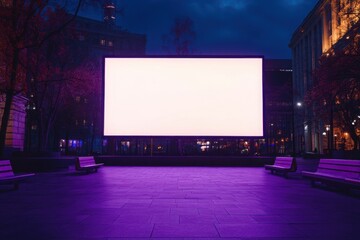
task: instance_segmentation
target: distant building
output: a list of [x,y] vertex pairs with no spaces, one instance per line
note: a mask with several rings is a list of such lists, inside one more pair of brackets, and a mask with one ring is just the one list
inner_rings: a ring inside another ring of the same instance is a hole
[[[142,34],[133,33],[123,29],[115,24],[115,5],[106,1],[104,5],[104,20],[100,21],[79,16],[69,25],[71,36],[69,42],[86,53],[87,58],[91,58],[97,68],[99,76],[95,77],[101,81],[97,84],[99,87],[98,91],[87,97],[76,97],[73,104],[67,107],[66,111],[59,114],[56,120],[56,129],[54,129],[54,150],[60,149],[62,152],[82,154],[90,152],[97,152],[101,151],[103,142],[101,129],[102,123],[102,115],[101,111],[102,103],[102,65],[103,57],[108,56],[144,56],[146,53],[146,35]],[[28,134],[29,138],[27,145],[31,149],[36,149],[37,142],[36,126],[36,122],[29,121],[28,128],[34,129]],[[82,56],[79,56],[79,62],[75,64],[81,64]]]
[[275,155],[290,155],[293,151],[293,142],[292,138],[293,126],[293,116],[292,83],[292,65],[290,59],[266,59],[264,63],[264,100],[265,104],[264,108],[265,116],[265,127],[266,133],[265,133],[267,145],[267,153]]
[[99,56],[99,57],[112,55],[117,56],[144,56],[146,49],[146,36],[143,34],[139,34],[133,33],[126,31],[110,22],[104,22],[82,17],[78,16],[75,21],[72,25],[73,30],[76,34],[76,39],[78,42],[79,46],[86,47],[92,52],[94,56]]
[[[114,6],[112,3],[104,4],[104,22],[82,17],[77,17],[75,21],[72,25],[73,30],[76,35],[75,43],[81,47],[90,51],[95,61],[99,61],[98,66],[102,67],[102,61],[104,56],[145,56],[146,52],[146,35],[133,33],[124,30],[120,27],[115,25]],[[102,89],[98,89],[97,96],[89,96],[89,98],[83,98],[77,97],[73,107],[76,116],[71,125],[67,125],[66,131],[58,131],[61,133],[69,132],[69,135],[63,134],[59,134],[60,142],[60,147],[63,152],[66,147],[68,152],[77,153],[102,152],[102,146],[107,145],[107,141],[103,142],[102,135],[102,108],[101,104]],[[97,78],[102,80],[102,75]]]
[[354,30],[354,26],[359,22],[360,10],[360,5],[359,1],[351,0],[320,0],[293,34],[289,46],[292,50],[294,101],[295,115],[294,119],[296,150],[298,152],[310,152],[317,151],[321,153],[327,148],[323,136],[324,129],[327,129],[323,122],[318,121],[311,107],[304,104],[304,98],[307,92],[313,85],[314,77],[313,73],[318,66],[320,57],[329,53],[335,48],[342,48],[346,47],[347,34]]

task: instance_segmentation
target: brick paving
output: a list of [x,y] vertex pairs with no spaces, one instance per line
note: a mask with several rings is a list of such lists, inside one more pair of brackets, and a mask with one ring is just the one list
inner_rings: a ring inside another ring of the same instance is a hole
[[312,188],[307,180],[302,179],[298,173],[291,174],[288,179],[271,174],[262,167],[117,167],[104,166],[95,174],[78,174],[73,170],[48,173],[40,173],[20,185],[20,189],[16,191],[7,191],[8,186],[0,186],[0,239],[90,239],[94,240],[107,239],[234,239],[254,240],[295,239],[301,240],[322,239],[360,239],[360,198],[356,195],[343,193],[324,188]]

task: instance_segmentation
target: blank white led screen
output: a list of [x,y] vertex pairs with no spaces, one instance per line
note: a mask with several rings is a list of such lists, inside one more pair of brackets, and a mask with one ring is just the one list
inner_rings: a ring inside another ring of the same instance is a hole
[[105,58],[104,75],[104,136],[232,136],[236,137],[243,136],[263,136],[263,111],[262,58]]

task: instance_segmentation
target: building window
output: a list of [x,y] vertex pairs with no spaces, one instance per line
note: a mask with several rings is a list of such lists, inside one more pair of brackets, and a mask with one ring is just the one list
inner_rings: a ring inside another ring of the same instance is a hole
[[100,45],[104,46],[106,43],[107,42],[103,39],[100,40]]
[[113,42],[112,41],[108,41],[108,45],[109,47],[113,47]]

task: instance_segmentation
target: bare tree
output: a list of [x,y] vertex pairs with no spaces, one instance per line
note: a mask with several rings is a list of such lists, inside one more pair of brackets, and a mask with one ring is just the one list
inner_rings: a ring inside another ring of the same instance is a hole
[[91,94],[99,81],[99,79],[95,79],[95,70],[89,56],[89,51],[84,51],[73,38],[71,30],[67,29],[58,34],[51,42],[46,42],[40,47],[32,49],[28,65],[27,86],[29,86],[28,95],[32,103],[30,110],[38,128],[38,151],[45,151],[49,149],[49,139],[50,133],[54,128],[54,124],[57,116],[60,109],[68,107],[76,97]]
[[195,41],[196,35],[194,28],[194,23],[192,19],[188,17],[183,18],[176,18],[174,21],[169,33],[162,36],[163,43],[163,47],[164,51],[168,54],[185,55],[192,54],[195,50],[191,48],[194,41]]
[[[15,95],[25,90],[26,82],[25,78],[27,65],[27,52],[31,49],[42,45],[51,38],[57,34],[67,26],[76,16],[83,0],[73,1],[75,7],[72,14],[67,14],[71,0],[67,1],[62,1],[63,5],[54,5],[52,1],[48,0],[2,0],[0,3],[0,29],[2,29],[2,33],[0,36],[0,69],[1,93],[5,94],[5,104],[1,122],[0,135],[0,155],[2,155],[4,150],[6,133],[10,115],[10,111],[14,95]],[[55,22],[50,26],[46,24],[48,19],[49,13],[55,11],[61,14],[56,17],[62,20]]]
[[354,143],[354,149],[360,149],[359,143],[360,121],[360,68],[360,37],[358,33],[360,29],[360,21],[353,26],[352,30],[343,41],[346,41],[345,47],[328,53],[321,58],[319,66],[315,73],[315,78],[314,87],[306,94],[306,100],[313,108],[315,112],[323,122],[330,126],[330,147],[332,150],[333,132],[334,127],[337,127],[343,131],[349,133]]

